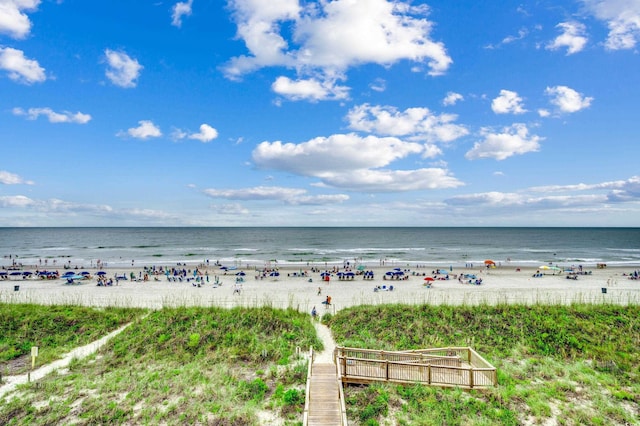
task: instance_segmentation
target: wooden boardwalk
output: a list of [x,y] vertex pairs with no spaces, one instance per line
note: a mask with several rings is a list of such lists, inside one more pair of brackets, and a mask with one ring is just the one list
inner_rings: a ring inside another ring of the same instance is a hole
[[342,396],[342,386],[338,379],[335,364],[310,364],[309,375],[307,382],[307,395],[305,409],[304,426],[335,426],[346,425],[346,414],[344,410],[344,400]]

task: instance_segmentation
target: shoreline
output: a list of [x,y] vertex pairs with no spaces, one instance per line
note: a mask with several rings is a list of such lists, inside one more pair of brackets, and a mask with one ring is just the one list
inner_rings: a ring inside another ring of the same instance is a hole
[[[528,267],[503,266],[494,268],[450,268],[448,281],[445,272],[436,275],[429,288],[425,279],[439,268],[431,267],[402,269],[405,279],[385,279],[391,267],[371,267],[366,269],[374,272],[374,278],[365,280],[362,275],[356,275],[351,279],[339,279],[335,272],[328,282],[322,280],[320,269],[308,270],[305,276],[305,268],[277,266],[278,276],[257,276],[254,267],[227,271],[211,266],[201,268],[198,282],[193,274],[194,266],[182,265],[188,273],[180,279],[168,280],[166,275],[149,273],[151,266],[138,266],[126,268],[103,268],[107,278],[113,280],[113,286],[98,286],[96,276],[97,268],[86,268],[93,276],[90,280],[78,280],[68,285],[64,279],[0,279],[0,303],[33,303],[42,305],[71,304],[102,307],[109,306],[136,307],[157,309],[179,306],[208,306],[231,307],[238,306],[292,308],[308,313],[315,306],[319,314],[334,313],[345,308],[358,305],[400,304],[501,304],[505,303],[546,304],[593,303],[640,304],[640,281],[626,276],[638,268],[608,267],[601,269],[583,268],[584,275],[575,275],[576,279],[567,279],[567,273]],[[333,300],[329,307],[322,304],[327,295]],[[114,280],[115,275],[127,276],[127,280]],[[475,275],[458,280],[460,274]],[[241,270],[246,273],[242,278],[235,275]],[[145,268],[147,268],[148,281],[144,281]],[[534,278],[538,270],[542,275]],[[475,284],[476,280],[482,280],[480,285]],[[214,285],[216,278],[221,285]],[[136,280],[130,280],[132,272]],[[236,278],[243,279],[237,285]]]

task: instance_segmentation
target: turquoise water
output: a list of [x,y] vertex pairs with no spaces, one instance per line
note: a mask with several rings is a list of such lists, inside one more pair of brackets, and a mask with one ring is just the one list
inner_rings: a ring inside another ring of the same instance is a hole
[[640,228],[349,228],[139,228],[0,228],[0,265],[7,266],[15,260],[27,265],[64,264],[87,266],[100,260],[110,266],[129,266],[133,261],[138,265],[215,262],[261,265],[269,261],[281,264],[338,264],[355,260],[375,266],[382,263],[441,265],[460,266],[469,263],[482,264],[485,259],[525,266],[545,263],[594,265],[598,263],[635,266],[640,265]]

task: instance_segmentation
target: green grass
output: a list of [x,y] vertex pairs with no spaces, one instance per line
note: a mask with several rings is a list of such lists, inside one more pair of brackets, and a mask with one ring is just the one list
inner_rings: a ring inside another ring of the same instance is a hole
[[0,368],[6,367],[9,361],[26,355],[30,355],[32,346],[39,346],[39,353],[37,359],[38,365],[48,363],[59,358],[64,354],[75,348],[89,343],[102,337],[110,332],[142,315],[145,311],[139,309],[123,308],[106,308],[102,309],[77,306],[46,306],[31,304],[0,304]]
[[[367,387],[347,387],[348,417],[363,424],[442,425],[516,425],[526,423],[544,423],[545,419],[553,418],[561,425],[611,425],[640,424],[640,353],[640,319],[637,306],[575,304],[571,305],[426,306],[408,306],[400,305],[355,307],[341,311],[328,320],[337,343],[343,346],[395,350],[453,346],[472,346],[498,369],[498,387],[483,392],[413,386],[379,385]],[[380,410],[374,401],[383,396],[388,401],[389,411]]]
[[292,309],[280,310],[269,308],[166,308],[151,313],[133,324],[114,338],[97,353],[83,360],[72,362],[65,374],[52,374],[37,382],[21,386],[18,398],[0,403],[0,424],[18,425],[59,424],[232,424],[255,425],[260,414],[285,419],[286,424],[297,424],[302,416],[307,366],[306,360],[297,356],[295,348],[323,347],[308,316]]
[[[0,305],[2,348],[23,347],[21,354],[28,353],[31,343],[37,341],[42,351],[51,344],[50,360],[73,348],[99,338],[137,317],[130,326],[91,357],[73,361],[66,370],[21,387],[8,399],[0,400],[0,424],[18,425],[71,424],[192,424],[247,425],[270,424],[276,419],[288,425],[301,424],[307,366],[306,360],[297,356],[297,349],[322,348],[308,315],[292,309],[257,308],[167,308],[155,311],[95,309],[70,306]],[[553,423],[563,425],[617,425],[640,424],[640,324],[637,306],[575,304],[561,305],[404,306],[398,305],[353,307],[324,317],[339,345],[390,350],[453,346],[472,346],[498,369],[498,387],[484,391],[466,391],[411,385],[378,384],[345,388],[349,421],[353,425],[509,425]],[[43,330],[39,335],[28,334],[34,329]]]

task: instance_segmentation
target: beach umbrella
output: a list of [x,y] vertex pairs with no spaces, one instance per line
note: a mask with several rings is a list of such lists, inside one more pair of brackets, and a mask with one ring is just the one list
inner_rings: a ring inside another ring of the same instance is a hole
[[67,277],[75,275],[75,272],[71,271],[69,271],[65,273],[61,276],[63,277]]
[[90,275],[90,272],[86,271],[84,271],[79,275],[88,276]]
[[272,271],[269,275],[269,276],[274,277],[276,277],[280,275],[280,273],[276,271]]
[[106,275],[106,272],[102,271],[98,271],[96,274],[96,275],[101,276]]
[[234,275],[239,276],[244,276],[247,274],[243,271],[239,271],[241,272],[238,272]]
[[33,273],[29,271],[26,271],[24,272],[23,273],[24,276],[29,276],[33,274]]
[[363,271],[366,267],[366,266],[362,264],[358,266],[357,270],[359,271]]
[[434,278],[432,277],[427,277],[423,279],[426,281],[434,281]]
[[8,275],[15,276],[22,275],[22,272],[16,271],[14,272],[12,272]]
[[546,265],[540,265],[538,269],[546,270],[550,270],[552,268]]
[[0,275],[1,275],[5,276],[9,274],[5,271],[0,271]]
[[495,262],[492,260],[488,259],[484,261],[484,264],[487,265],[495,265]]
[[355,273],[353,272],[349,272],[345,273],[345,276],[355,276]]
[[324,272],[320,274],[322,278],[323,277],[330,276],[330,273],[328,272]]

